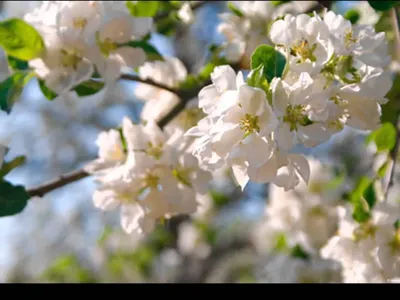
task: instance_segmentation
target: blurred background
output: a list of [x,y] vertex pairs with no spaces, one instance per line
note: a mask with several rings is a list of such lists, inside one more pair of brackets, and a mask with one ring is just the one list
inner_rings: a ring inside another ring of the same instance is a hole
[[[144,241],[137,241],[120,230],[118,212],[103,212],[94,208],[91,198],[96,185],[90,177],[54,191],[42,198],[33,199],[22,213],[15,216],[0,219],[0,282],[181,282],[186,280],[199,281],[252,281],[245,267],[252,258],[251,249],[246,242],[249,227],[263,217],[268,194],[268,185],[250,184],[242,194],[228,177],[222,173],[213,185],[212,196],[204,202],[214,207],[212,217],[208,217],[212,227],[205,228],[203,232],[210,244],[218,235],[220,248],[212,251],[199,242],[189,227],[183,229],[185,237],[177,239],[177,228],[171,223],[159,228],[153,235]],[[0,138],[12,137],[11,150],[8,154],[7,160],[19,155],[27,156],[27,163],[9,174],[6,178],[11,182],[33,187],[63,174],[77,169],[97,156],[95,141],[99,132],[118,126],[125,115],[137,121],[144,103],[134,97],[135,82],[119,82],[97,95],[78,99],[66,97],[59,97],[51,103],[43,97],[36,82],[32,81],[25,90],[19,103],[15,105],[11,115],[0,114]],[[151,41],[163,55],[177,57],[193,70],[204,58],[209,44],[223,42],[223,37],[215,30],[219,22],[218,14],[226,10],[226,2],[214,1],[196,11],[196,22],[189,27],[181,28],[170,38],[155,34]],[[361,173],[369,169],[371,163],[361,133],[347,129],[326,144],[306,153],[322,160],[334,160],[345,164],[350,161],[352,171]],[[21,17],[42,1],[1,1],[1,18]],[[339,1],[335,8],[336,12],[344,12],[358,1]],[[7,75],[7,66],[3,58],[1,67],[3,80]],[[238,269],[241,275],[235,275]]]

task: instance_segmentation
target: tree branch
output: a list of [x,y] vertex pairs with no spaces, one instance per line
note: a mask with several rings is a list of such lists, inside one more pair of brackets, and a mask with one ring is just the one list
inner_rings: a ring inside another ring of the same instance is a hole
[[[152,85],[159,88],[163,88],[169,91],[174,93],[181,99],[177,105],[172,108],[170,112],[163,117],[158,123],[159,127],[162,129],[170,122],[181,112],[184,110],[188,101],[192,99],[197,96],[201,89],[210,84],[212,81],[207,81],[200,86],[196,88],[187,90],[175,90],[164,86],[159,84],[152,84],[153,81],[140,79],[136,81],[138,81]],[[28,194],[32,197],[36,196],[41,197],[50,192],[57,189],[74,182],[90,176],[91,175],[83,170],[78,170],[61,176],[56,179],[31,189],[27,190]],[[137,76],[129,75],[124,75],[120,78],[131,80],[134,80],[138,79]]]

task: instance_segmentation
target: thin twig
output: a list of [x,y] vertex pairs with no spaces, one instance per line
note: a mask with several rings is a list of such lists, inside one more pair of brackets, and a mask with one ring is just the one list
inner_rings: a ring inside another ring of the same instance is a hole
[[[389,199],[388,198],[389,191],[391,187],[394,183],[394,178],[396,166],[396,163],[399,151],[400,145],[400,129],[399,124],[400,112],[397,112],[397,116],[395,125],[396,127],[396,139],[395,146],[389,154],[392,161],[392,166],[389,177],[389,182],[385,191],[385,200]],[[390,12],[391,21],[392,25],[395,35],[395,47],[396,47],[394,56],[396,60],[400,59],[400,31],[398,15],[396,10],[397,9],[393,7]],[[396,98],[391,101],[399,101],[400,99]]]
[[173,93],[177,93],[177,91],[176,90],[165,85],[161,84],[149,79],[143,79],[138,76],[139,75],[124,74],[122,75],[121,75],[120,79],[125,80],[134,81],[146,84],[162,89],[169,91]]

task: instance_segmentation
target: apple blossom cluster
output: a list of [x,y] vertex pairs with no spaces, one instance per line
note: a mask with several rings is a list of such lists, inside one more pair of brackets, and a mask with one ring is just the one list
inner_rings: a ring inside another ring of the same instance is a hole
[[93,196],[94,203],[97,208],[107,211],[120,207],[121,215],[121,227],[129,234],[137,234],[141,235],[152,231],[157,222],[175,215],[196,213],[197,207],[196,195],[205,195],[208,190],[209,174],[199,168],[196,160],[190,153],[190,142],[178,131],[172,135],[162,132],[154,121],[149,121],[144,124],[133,124],[128,118],[124,118],[121,131],[111,130],[100,134],[96,142],[99,147],[99,158],[87,165],[84,169],[94,176],[99,186]]
[[138,47],[132,46],[131,42],[141,39],[149,33],[153,24],[153,19],[149,17],[132,17],[125,6],[125,2],[115,1],[43,1],[41,5],[24,16],[24,20],[33,26],[42,36],[46,49],[41,56],[28,62],[30,66],[47,87],[58,94],[66,93],[78,85],[96,76],[101,76],[107,84],[119,79],[122,67],[136,68],[142,65],[147,59],[145,51]]
[[265,218],[253,227],[252,239],[257,251],[262,258],[256,271],[258,279],[263,282],[325,282],[362,283],[396,283],[400,277],[400,248],[399,244],[400,214],[400,209],[397,202],[385,202],[380,199],[371,211],[371,217],[361,222],[356,222],[354,216],[354,207],[343,197],[347,192],[352,191],[355,187],[346,185],[348,178],[341,176],[337,178],[331,167],[309,157],[311,168],[311,176],[309,185],[303,183],[294,189],[286,192],[281,188],[271,185],[269,199],[265,211]]
[[350,207],[344,206],[338,208],[339,222],[339,229],[337,234],[330,239],[321,251],[321,256],[328,259],[332,259],[341,263],[342,269],[343,282],[348,283],[382,283],[395,282],[400,276],[400,238],[399,223],[400,209],[397,204],[395,205],[385,202],[381,202],[376,205],[372,212],[372,218],[366,222],[360,224],[354,221]]
[[[343,130],[345,125],[362,130],[374,130],[380,125],[381,105],[387,102],[386,96],[392,85],[392,75],[388,68],[390,61],[385,33],[376,33],[371,25],[353,25],[341,16],[329,11],[324,16],[301,14],[295,16],[288,14],[272,23],[269,32],[269,38],[277,46],[276,59],[272,65],[253,65],[253,69],[245,82],[242,72],[236,73],[231,66],[217,66],[211,76],[212,84],[202,89],[199,94],[199,106],[207,116],[185,134],[196,138],[193,153],[198,159],[201,169],[212,171],[224,166],[231,167],[237,182],[243,188],[251,181],[261,183],[271,182],[287,191],[297,186],[302,178],[307,183],[310,176],[310,167],[304,156],[292,153],[293,148],[299,145],[312,148],[330,140],[333,135]],[[263,74],[267,73],[268,83],[255,83],[260,67],[264,67]],[[277,70],[282,59],[286,61],[281,75]],[[252,56],[252,65],[256,61],[257,49]]]
[[271,283],[276,282],[293,283],[316,282],[342,282],[340,263],[327,259],[321,258],[319,251],[336,232],[339,218],[337,212],[337,207],[344,203],[342,195],[348,188],[340,182],[334,186],[331,182],[335,179],[332,167],[308,156],[311,168],[311,175],[309,184],[302,183],[293,190],[286,191],[282,188],[273,185],[269,186],[269,196],[264,218],[260,223],[256,223],[252,230],[252,239],[256,249],[261,258],[256,274],[259,281]]
[[268,34],[268,30],[269,24],[279,17],[289,13],[293,14],[302,13],[310,9],[317,1],[292,1],[278,5],[275,4],[274,1],[230,1],[233,12],[228,12],[220,14],[221,22],[217,29],[225,38],[226,40],[222,47],[224,51],[225,57],[230,63],[236,63],[241,61],[242,65],[246,67],[250,65],[250,57],[254,50],[261,44],[271,44]]

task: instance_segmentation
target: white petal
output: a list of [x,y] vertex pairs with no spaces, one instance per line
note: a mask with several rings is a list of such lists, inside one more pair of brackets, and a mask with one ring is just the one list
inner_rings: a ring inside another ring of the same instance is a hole
[[232,148],[236,146],[242,140],[243,136],[243,132],[237,124],[231,124],[227,123],[221,130],[221,133],[217,134],[214,138],[212,142],[212,148],[219,156],[224,157],[230,152]]
[[236,74],[232,67],[228,65],[224,65],[226,66],[219,66],[215,68],[211,75],[211,79],[219,93],[222,93],[228,90],[235,90],[236,88]]
[[242,107],[243,111],[253,116],[257,116],[262,113],[264,108],[263,104],[267,101],[266,96],[264,91],[260,89],[251,87],[247,85],[242,85],[239,89],[238,101]]
[[135,38],[139,38],[143,37],[148,34],[151,30],[153,25],[153,18],[148,17],[136,18],[128,17],[133,19],[131,21],[133,28],[133,33]]
[[308,184],[310,177],[310,166],[308,160],[302,155],[298,155],[292,154],[294,155],[289,155],[288,157],[290,161],[293,165],[296,170],[305,182]]
[[123,120],[122,126],[123,134],[125,138],[127,145],[128,151],[141,150],[143,150],[147,148],[148,138],[146,134],[144,133],[143,129],[143,125],[139,124],[140,125],[134,124],[133,124],[131,120],[129,118],[125,117]]
[[55,70],[49,74],[45,81],[46,85],[52,90],[58,94],[61,94],[67,92],[73,88],[74,84],[74,74],[68,73],[66,73],[60,70]]
[[117,198],[118,196],[116,192],[110,189],[105,189],[107,190],[96,190],[93,195],[93,200],[95,207],[105,211],[110,211],[116,209],[120,203]]
[[144,64],[147,58],[146,54],[143,49],[139,48],[125,47],[121,47],[116,50],[109,56],[113,55],[115,55],[119,62],[120,60],[121,65],[133,68],[133,69],[138,67]]
[[[257,168],[249,168],[249,173],[250,180],[251,180],[258,183],[266,183],[271,181],[277,174],[277,161],[275,156],[272,156],[266,163],[261,166]],[[251,169],[252,172],[250,172]]]
[[281,123],[278,127],[275,132],[274,139],[275,139],[277,143],[279,148],[287,151],[293,148],[294,144],[294,135],[290,130],[290,126],[286,123]]
[[140,205],[135,203],[136,204],[126,205],[122,205],[121,208],[121,216],[120,214],[121,219],[120,222],[123,229],[126,233],[130,234],[134,232],[135,231],[140,231],[140,221],[145,218],[145,213],[143,209]]
[[94,71],[93,63],[86,59],[84,59],[78,64],[76,72],[76,77],[75,79],[77,84],[81,83],[90,79]]
[[199,100],[199,108],[203,109],[204,113],[209,113],[212,107],[215,105],[219,98],[221,93],[220,94],[214,85],[210,85],[205,87],[200,91],[198,96]]
[[240,99],[238,94],[237,91],[230,90],[225,92],[224,92],[215,104],[213,108],[209,114],[213,117],[217,117],[221,115],[227,111],[228,109],[237,104],[238,99]]
[[233,174],[237,182],[243,191],[245,187],[249,181],[249,176],[247,175],[247,171],[245,167],[244,166],[234,165],[232,168]]

